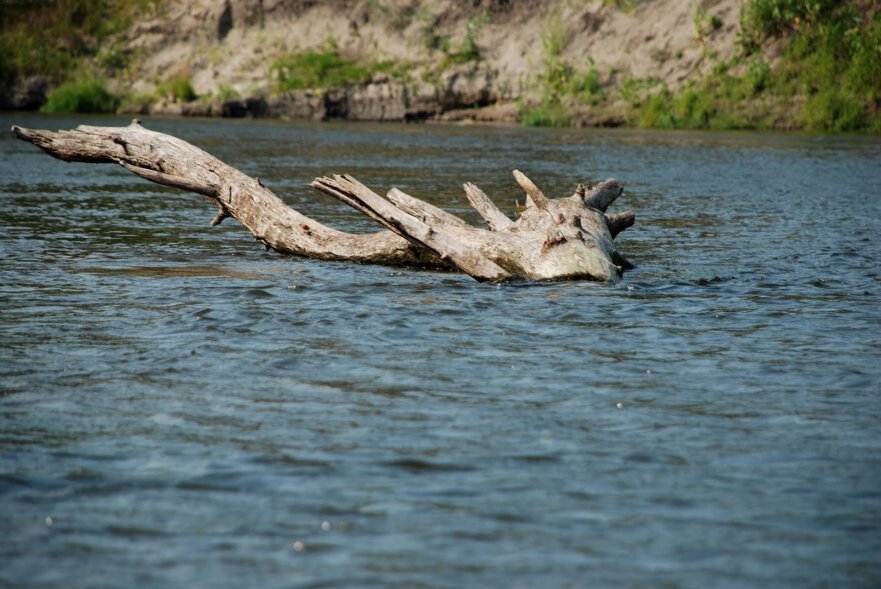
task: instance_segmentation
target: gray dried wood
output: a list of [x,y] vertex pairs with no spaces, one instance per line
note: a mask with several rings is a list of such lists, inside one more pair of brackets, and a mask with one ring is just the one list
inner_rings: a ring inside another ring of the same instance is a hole
[[227,218],[235,218],[269,249],[313,258],[439,269],[457,269],[483,282],[522,280],[614,279],[631,266],[612,245],[614,236],[634,223],[634,213],[605,214],[606,209],[624,190],[612,179],[588,191],[581,184],[571,197],[550,200],[524,173],[514,170],[514,178],[527,194],[527,207],[516,221],[511,221],[474,184],[464,184],[467,197],[491,230],[473,227],[459,217],[393,188],[385,199],[348,175],[318,178],[310,185],[343,201],[381,224],[387,230],[369,234],[355,234],[333,229],[287,206],[256,178],[252,178],[179,138],[146,129],[136,120],[126,127],[81,126],[73,130],[56,132],[12,126],[12,133],[62,160],[92,163],[115,163],[152,182],[200,194],[214,202],[219,210],[211,222],[215,226]]

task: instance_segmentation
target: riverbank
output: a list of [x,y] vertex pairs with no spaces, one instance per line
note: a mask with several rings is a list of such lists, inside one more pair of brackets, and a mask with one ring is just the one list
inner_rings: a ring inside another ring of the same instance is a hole
[[522,123],[527,125],[850,130],[880,131],[881,28],[878,12],[869,1],[816,3],[810,8],[794,8],[782,0],[669,0],[521,3],[505,0],[468,3],[409,0],[254,1],[238,0],[117,0],[88,4],[71,0],[40,9],[38,28],[33,10],[22,5],[3,20],[0,107],[56,111],[115,111],[144,114],[392,121],[461,121]]

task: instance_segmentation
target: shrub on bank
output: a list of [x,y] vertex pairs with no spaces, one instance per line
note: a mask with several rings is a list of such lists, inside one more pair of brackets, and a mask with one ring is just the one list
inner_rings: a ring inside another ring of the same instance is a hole
[[86,78],[84,79],[67,82],[59,86],[49,94],[47,102],[40,110],[46,113],[111,113],[116,111],[120,102],[118,98],[110,93],[106,88],[104,80],[97,78]]
[[171,76],[166,82],[162,83],[157,86],[157,93],[161,96],[165,96],[174,100],[184,102],[190,102],[194,100],[198,97],[193,87],[189,76],[185,74],[181,73]]
[[771,95],[781,100],[801,99],[802,106],[795,119],[807,130],[844,131],[878,128],[881,118],[878,101],[881,96],[881,10],[873,0],[853,0],[846,2],[830,0],[751,0],[744,7],[741,20],[743,49],[748,56],[754,55],[767,40],[775,38],[788,38],[789,42],[779,65],[769,72],[766,86]]
[[[160,11],[163,0],[43,0],[39,1],[4,1],[0,10],[0,86],[11,84],[20,79],[35,75],[45,76],[57,82],[61,81],[85,59],[95,56],[111,36],[129,27],[136,16]],[[127,57],[117,56],[116,61],[123,66]]]
[[571,123],[571,116],[568,109],[558,100],[545,98],[541,103],[533,106],[521,108],[521,119],[523,124],[527,126],[538,127],[568,127]]
[[[743,54],[730,63],[721,62],[701,81],[689,85],[676,96],[664,88],[641,100],[633,100],[637,126],[663,128],[759,129],[783,126],[833,132],[864,130],[877,133],[881,128],[881,11],[872,5],[872,0],[856,0],[844,3],[833,0],[750,0],[744,4],[741,20]],[[778,38],[789,39],[782,57],[773,69],[764,60],[760,49],[767,41]]]
[[[631,107],[630,124],[645,128],[750,129],[787,128],[837,132],[862,130],[881,133],[881,10],[873,0],[745,0],[741,16],[741,55],[728,62],[720,62],[704,77],[693,81],[675,93],[653,78],[626,80],[619,88],[603,88],[594,69],[584,74],[564,58],[569,31],[559,18],[549,18],[542,35],[544,71],[537,77],[544,95],[540,104],[520,111],[525,125],[559,126],[568,124],[571,115],[563,105],[609,108],[606,93],[617,92]],[[775,38],[785,40],[782,58],[772,67],[762,53],[762,47]]]
[[360,83],[369,80],[371,73],[365,68],[358,65],[352,60],[344,58],[333,48],[321,51],[310,51],[298,53],[292,53],[276,60],[271,67],[279,91],[285,91],[303,89],[320,89],[336,87]]

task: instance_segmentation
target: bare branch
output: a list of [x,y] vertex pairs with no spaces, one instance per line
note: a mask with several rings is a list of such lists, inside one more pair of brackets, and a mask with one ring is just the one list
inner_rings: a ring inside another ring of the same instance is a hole
[[410,214],[426,223],[440,225],[450,225],[462,227],[469,226],[464,220],[431,204],[411,196],[396,188],[392,188],[387,194],[388,199],[400,209]]
[[498,282],[511,279],[515,277],[475,249],[466,246],[446,233],[443,226],[434,227],[399,209],[350,176],[336,175],[332,178],[316,178],[310,186],[337,198],[369,216],[404,238],[437,254],[443,259],[448,259],[463,271],[479,281]]
[[139,176],[155,183],[192,192],[213,198],[219,193],[219,186],[161,172],[129,164],[125,162],[120,162],[120,165]]
[[518,170],[514,170],[513,174],[516,181],[527,194],[532,203],[540,209],[546,210],[548,206],[548,200],[539,188],[524,174]]
[[464,190],[469,201],[472,206],[481,216],[486,222],[491,231],[503,231],[509,228],[513,223],[489,198],[479,187],[470,182],[463,185]]
[[219,206],[219,209],[217,213],[210,223],[211,227],[221,224],[223,220],[230,217],[228,212],[223,206]]

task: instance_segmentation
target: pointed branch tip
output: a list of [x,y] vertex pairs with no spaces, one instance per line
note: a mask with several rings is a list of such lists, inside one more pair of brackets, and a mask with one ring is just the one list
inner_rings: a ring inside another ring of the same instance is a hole
[[473,183],[468,182],[463,185],[463,188],[469,201],[473,208],[477,211],[487,224],[491,231],[503,231],[508,228],[514,223],[495,205],[483,191]]
[[545,210],[548,205],[548,200],[542,192],[534,183],[534,182],[519,170],[513,170],[513,174],[516,181],[527,194],[535,205],[540,209]]

